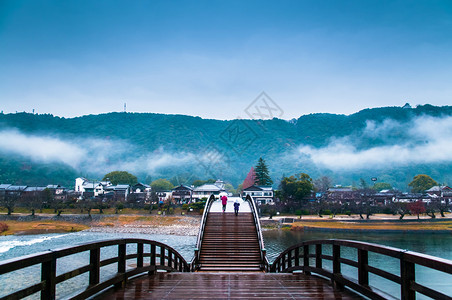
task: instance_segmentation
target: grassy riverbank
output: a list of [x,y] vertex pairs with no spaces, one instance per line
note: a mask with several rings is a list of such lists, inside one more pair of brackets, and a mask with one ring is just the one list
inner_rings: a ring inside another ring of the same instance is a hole
[[48,221],[1,221],[8,226],[7,230],[2,232],[0,235],[12,235],[33,234],[56,233],[65,233],[81,231],[89,228],[89,226],[81,224],[61,221],[46,220]]
[[350,230],[371,231],[373,232],[378,231],[407,231],[411,232],[434,231],[448,231],[452,233],[452,220],[429,222],[419,222],[415,221],[403,222],[387,222],[389,221],[371,222],[368,223],[362,222],[357,223],[351,222],[332,221],[302,222],[296,222],[291,225],[291,230],[320,229]]
[[13,214],[12,216],[0,215],[0,223],[6,224],[8,230],[2,232],[0,235],[10,235],[54,233],[65,233],[86,230],[100,232],[165,234],[186,235],[197,235],[200,223],[200,215],[191,216],[159,215],[128,214],[126,215],[94,215],[90,216],[77,214],[69,215],[62,215],[58,217],[54,215],[40,214],[33,216],[21,214]]
[[409,216],[400,221],[397,216],[391,215],[373,215],[370,220],[361,219],[357,216],[339,216],[335,218],[321,218],[317,216],[305,216],[301,219],[296,216],[284,216],[276,217],[271,220],[262,217],[261,221],[264,227],[268,229],[277,228],[282,228],[288,230],[333,230],[348,231],[391,232],[435,232],[452,233],[452,214],[448,213],[445,218],[437,218],[433,219],[429,217],[423,216],[419,219],[415,216]]
[[[8,226],[8,230],[4,231],[0,235],[25,234],[63,233],[87,230],[101,232],[115,232],[122,233],[133,232],[138,233],[188,235],[196,235],[199,229],[200,221],[200,215],[183,216],[176,215],[123,214],[95,215],[89,216],[81,214],[65,215],[58,217],[51,214],[40,214],[34,217],[23,214],[15,214],[9,217],[1,213],[0,221]],[[283,224],[282,229],[301,230],[330,230],[382,232],[392,231],[397,232],[405,231],[410,232],[430,232],[435,231],[452,233],[452,214],[448,214],[448,218],[439,218],[435,219],[423,218],[419,220],[415,218],[409,218],[401,221],[395,216],[382,215],[374,216],[369,220],[361,220],[356,217],[339,217],[334,219],[320,218],[316,216],[305,216],[301,219],[285,216],[294,220],[296,222]],[[285,217],[276,217],[270,220],[265,217],[261,219],[263,228],[276,229],[281,227],[279,220]]]

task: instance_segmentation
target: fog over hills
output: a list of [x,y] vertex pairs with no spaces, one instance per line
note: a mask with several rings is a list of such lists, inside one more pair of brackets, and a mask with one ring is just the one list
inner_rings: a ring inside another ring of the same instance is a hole
[[251,167],[262,157],[266,160],[276,185],[282,176],[305,172],[315,178],[326,175],[332,178],[334,184],[350,185],[358,184],[360,177],[369,182],[371,177],[377,177],[379,181],[387,182],[404,191],[415,174],[426,173],[439,182],[452,184],[452,106],[440,107],[425,105],[414,108],[388,107],[364,110],[351,115],[319,114],[306,115],[291,121],[278,119],[264,120],[214,120],[188,116],[145,113],[113,113],[66,118],[25,113],[9,114],[0,114],[0,182],[35,185],[55,183],[71,186],[75,177],[100,178],[109,171],[122,170],[131,172],[144,182],[163,177],[182,184],[188,184],[195,179],[221,178],[236,185],[242,182]]

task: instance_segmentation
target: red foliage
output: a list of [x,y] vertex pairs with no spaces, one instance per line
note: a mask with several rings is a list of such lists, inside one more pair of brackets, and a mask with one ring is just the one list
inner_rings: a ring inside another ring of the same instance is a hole
[[8,225],[6,223],[0,222],[0,233],[5,231],[8,230]]
[[254,185],[255,179],[255,172],[253,167],[252,166],[249,172],[242,185],[242,188],[245,189]]
[[417,215],[419,219],[419,215],[426,212],[425,206],[423,201],[419,200],[418,201],[411,203],[408,204],[408,208],[411,212],[413,214]]

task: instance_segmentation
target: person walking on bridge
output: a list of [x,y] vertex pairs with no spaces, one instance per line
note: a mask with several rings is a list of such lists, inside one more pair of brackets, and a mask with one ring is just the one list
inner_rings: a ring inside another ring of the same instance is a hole
[[234,211],[236,216],[238,216],[239,208],[240,204],[238,199],[236,199],[234,203]]
[[223,208],[223,213],[225,212],[228,198],[226,197],[228,196],[224,195],[220,197],[222,198],[221,199]]

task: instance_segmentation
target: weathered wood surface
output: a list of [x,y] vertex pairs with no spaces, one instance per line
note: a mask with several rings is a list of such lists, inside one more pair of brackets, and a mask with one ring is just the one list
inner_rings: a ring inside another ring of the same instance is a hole
[[312,276],[307,276],[303,274],[280,274],[258,273],[160,273],[155,275],[141,277],[128,282],[124,288],[117,290],[110,290],[94,299],[100,300],[105,299],[114,299],[118,300],[133,299],[253,299],[363,299],[349,291],[335,291],[328,281]]
[[233,213],[209,213],[203,237],[200,255],[200,271],[261,271],[260,265],[261,261],[259,243],[253,218],[251,213],[241,213],[237,216]]

